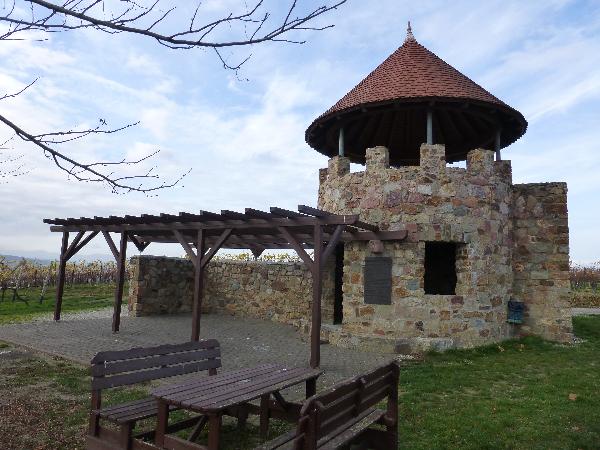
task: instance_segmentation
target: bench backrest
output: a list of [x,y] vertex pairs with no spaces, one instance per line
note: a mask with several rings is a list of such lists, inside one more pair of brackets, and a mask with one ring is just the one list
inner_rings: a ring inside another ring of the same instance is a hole
[[294,449],[299,450],[317,448],[317,442],[335,430],[351,422],[358,416],[387,398],[386,421],[392,426],[396,426],[398,415],[398,396],[399,366],[395,361],[379,367],[369,372],[338,384],[334,387],[312,397],[305,402],[301,411],[301,417],[297,430],[297,434],[294,444]]
[[211,340],[194,341],[178,344],[169,344],[153,347],[141,348],[133,348],[128,350],[100,352],[91,360],[92,391],[98,391],[103,389],[127,385],[205,370],[212,374],[216,373],[216,369],[221,367],[221,354],[220,345],[217,340]]

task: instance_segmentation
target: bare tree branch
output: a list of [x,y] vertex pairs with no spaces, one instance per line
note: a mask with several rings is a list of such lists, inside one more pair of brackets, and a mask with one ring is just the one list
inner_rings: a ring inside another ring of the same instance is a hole
[[[0,23],[6,26],[0,32],[0,40],[17,40],[30,39],[43,42],[43,34],[88,29],[92,29],[109,34],[126,33],[150,39],[170,49],[213,49],[223,68],[237,72],[250,59],[251,54],[234,63],[229,62],[221,51],[226,48],[250,46],[267,42],[278,42],[303,44],[306,40],[296,38],[298,33],[324,30],[334,25],[315,25],[316,19],[344,4],[348,0],[334,0],[316,7],[308,8],[306,12],[298,13],[298,0],[291,0],[280,19],[273,21],[274,15],[265,9],[264,0],[255,0],[250,6],[244,2],[240,11],[233,11],[217,19],[211,18],[201,23],[202,10],[200,0],[189,17],[176,17],[177,8],[174,0],[156,0],[146,6],[134,0],[121,0],[115,3],[104,0],[62,0],[58,2],[43,0],[4,0],[0,10]],[[73,129],[36,134],[27,131],[0,113],[0,123],[9,128],[21,139],[35,146],[58,167],[76,180],[106,183],[114,193],[136,191],[148,193],[161,189],[176,186],[187,173],[171,183],[162,182],[152,186],[146,186],[145,182],[158,180],[153,167],[139,175],[122,175],[112,171],[113,167],[137,165],[155,156],[157,151],[135,161],[119,160],[115,161],[83,163],[69,156],[58,146],[97,134],[114,134],[137,124],[130,124],[114,129],[104,129],[106,122],[101,119],[98,127],[82,130]],[[19,96],[35,83],[37,79],[17,92],[0,96],[0,101]],[[22,173],[22,165],[16,171],[0,172],[0,177],[15,176]],[[28,8],[18,7],[20,2]]]
[[[148,193],[178,185],[191,169],[172,182],[164,182],[151,186],[145,186],[143,182],[152,179],[159,179],[160,177],[152,173],[154,168],[150,168],[146,173],[139,175],[119,175],[113,171],[107,172],[101,170],[111,166],[127,166],[136,165],[158,154],[158,150],[137,160],[129,161],[125,159],[115,161],[84,163],[75,160],[48,145],[42,136],[55,135],[68,135],[75,132],[61,132],[36,135],[27,132],[0,114],[0,121],[13,130],[20,139],[33,144],[41,149],[46,157],[52,160],[56,166],[78,181],[106,183],[114,193],[122,193],[134,191]],[[95,134],[102,131],[87,130],[80,133]],[[130,126],[104,132],[114,133]]]
[[[68,1],[60,5],[44,0],[25,0],[32,4],[31,17],[27,19],[12,17],[15,8],[10,9],[8,13],[0,17],[0,22],[4,21],[15,26],[13,34],[24,30],[59,31],[73,30],[83,28],[94,28],[104,32],[129,33],[149,37],[171,48],[216,48],[245,46],[270,41],[301,43],[306,42],[301,40],[281,38],[292,31],[323,30],[332,26],[305,26],[318,17],[343,5],[348,0],[340,0],[330,5],[322,5],[303,15],[291,18],[297,6],[297,0],[292,1],[285,17],[280,23],[269,30],[260,32],[271,16],[268,12],[257,17],[264,0],[258,1],[246,11],[238,14],[231,13],[224,17],[199,26],[195,25],[200,3],[189,20],[189,26],[184,30],[173,33],[154,31],[155,27],[163,22],[177,8],[173,6],[164,11],[160,11],[160,0],[156,0],[149,8],[143,7],[131,0],[121,0],[122,12],[109,19],[102,19],[91,14],[91,10],[100,4],[104,5],[104,0],[72,2]],[[230,26],[235,23],[254,24],[256,29],[249,37],[220,41],[206,40],[212,32],[222,25]],[[33,8],[34,4],[49,11],[46,15],[37,17]],[[141,23],[144,18],[152,21],[148,26]],[[67,19],[78,19],[71,24]],[[157,17],[152,17],[155,11]]]

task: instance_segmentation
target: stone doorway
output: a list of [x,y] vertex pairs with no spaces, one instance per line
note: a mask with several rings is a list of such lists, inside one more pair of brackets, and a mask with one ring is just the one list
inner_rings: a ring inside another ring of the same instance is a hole
[[344,258],[344,244],[337,244],[335,251],[335,258],[334,303],[333,324],[342,324],[343,320],[343,280]]

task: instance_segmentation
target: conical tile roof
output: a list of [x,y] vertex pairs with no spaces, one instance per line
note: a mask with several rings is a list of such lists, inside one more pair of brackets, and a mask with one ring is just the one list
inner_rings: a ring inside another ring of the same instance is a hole
[[418,147],[424,140],[426,109],[433,108],[436,118],[434,126],[437,130],[435,143],[446,143],[449,160],[465,159],[468,146],[489,145],[494,140],[496,127],[502,129],[502,146],[509,145],[525,132],[526,122],[522,115],[444,61],[415,40],[409,27],[406,42],[333,106],[313,122],[306,132],[307,142],[316,149],[330,156],[337,153],[336,131],[343,125],[350,157],[360,163],[366,149],[359,146],[387,145],[390,149],[391,159],[400,164],[418,163]]

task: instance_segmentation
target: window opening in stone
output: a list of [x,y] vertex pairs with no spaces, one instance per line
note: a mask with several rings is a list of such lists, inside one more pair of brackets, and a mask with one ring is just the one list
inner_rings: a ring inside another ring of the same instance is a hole
[[457,243],[443,242],[425,242],[425,267],[424,284],[425,294],[442,295],[455,295],[456,291],[457,277],[456,265],[457,247]]

